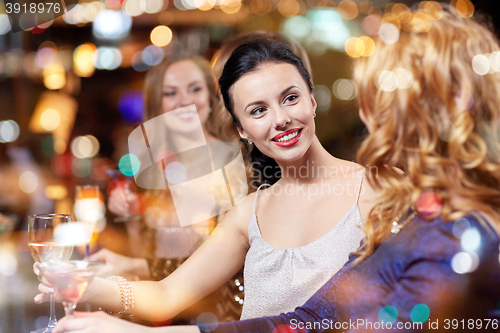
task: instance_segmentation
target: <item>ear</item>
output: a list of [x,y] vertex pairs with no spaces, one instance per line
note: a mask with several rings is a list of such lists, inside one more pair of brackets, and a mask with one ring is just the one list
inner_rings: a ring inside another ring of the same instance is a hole
[[240,126],[236,126],[238,132],[241,138],[248,141],[249,139],[248,135],[246,133],[242,127]]
[[311,94],[311,101],[313,108],[313,112],[315,112],[317,107],[317,103],[314,97],[314,94]]
[[359,114],[359,116],[361,120],[364,124],[370,133],[370,128],[369,128],[367,119],[362,109],[360,107],[358,112]]

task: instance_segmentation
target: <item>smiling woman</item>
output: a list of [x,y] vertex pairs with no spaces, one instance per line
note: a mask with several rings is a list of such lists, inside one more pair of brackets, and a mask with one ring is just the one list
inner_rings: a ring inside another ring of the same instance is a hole
[[[252,143],[253,149],[275,160],[281,170],[281,178],[268,188],[249,195],[239,204],[227,213],[204,244],[177,270],[160,282],[131,282],[136,306],[125,313],[158,321],[166,320],[221,285],[244,265],[245,291],[242,318],[246,319],[266,315],[275,315],[293,310],[308,299],[344,265],[350,252],[357,250],[362,236],[360,228],[371,207],[375,194],[364,181],[365,173],[363,166],[333,157],[321,145],[315,133],[314,117],[316,106],[309,74],[298,57],[285,44],[269,39],[258,39],[243,44],[234,51],[226,64],[219,82],[226,109],[231,113],[239,134],[245,140]],[[107,281],[96,279],[83,300],[113,311],[121,311],[119,290]],[[62,331],[79,322],[89,326],[89,321],[65,319],[58,328]],[[315,172],[314,168],[328,170],[342,170],[337,173]],[[130,332],[135,330],[129,325]]]

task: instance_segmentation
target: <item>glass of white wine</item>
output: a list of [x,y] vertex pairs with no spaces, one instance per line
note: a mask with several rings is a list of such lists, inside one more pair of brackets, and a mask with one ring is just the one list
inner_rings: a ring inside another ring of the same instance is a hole
[[[72,215],[64,214],[40,214],[38,215],[30,215],[28,218],[29,247],[33,258],[37,263],[45,263],[49,265],[55,265],[69,260],[73,252],[73,247],[70,243],[61,241],[60,237],[57,237],[57,230],[61,225],[74,222]],[[54,295],[52,294],[50,298],[50,313],[49,322],[47,327],[36,331],[38,333],[51,333],[57,322],[55,312]],[[60,230],[65,228],[60,228]]]

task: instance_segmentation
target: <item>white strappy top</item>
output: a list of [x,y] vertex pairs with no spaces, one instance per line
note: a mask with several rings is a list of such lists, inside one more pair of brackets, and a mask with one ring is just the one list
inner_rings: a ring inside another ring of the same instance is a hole
[[255,199],[253,212],[248,229],[250,248],[246,256],[244,270],[244,288],[245,295],[241,319],[247,319],[265,316],[273,316],[292,311],[297,307],[302,305],[341,268],[348,260],[349,253],[357,250],[364,235],[360,228],[362,221],[358,206],[358,202],[364,175],[363,170],[356,201],[335,227],[318,239],[306,245],[294,248],[278,249],[271,246],[262,238],[255,213],[258,192],[263,185],[258,188]]

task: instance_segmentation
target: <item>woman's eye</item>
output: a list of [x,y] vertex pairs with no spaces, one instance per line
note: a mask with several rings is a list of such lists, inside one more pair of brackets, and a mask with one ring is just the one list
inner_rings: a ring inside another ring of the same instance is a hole
[[265,110],[265,108],[261,107],[254,109],[251,113],[251,115],[261,115]]
[[299,96],[297,95],[290,95],[284,100],[287,102],[293,102],[297,100]]
[[174,96],[175,94],[175,92],[164,92],[163,91],[162,96]]
[[194,87],[196,88],[192,88],[191,91],[193,93],[195,93],[201,91],[201,87]]

